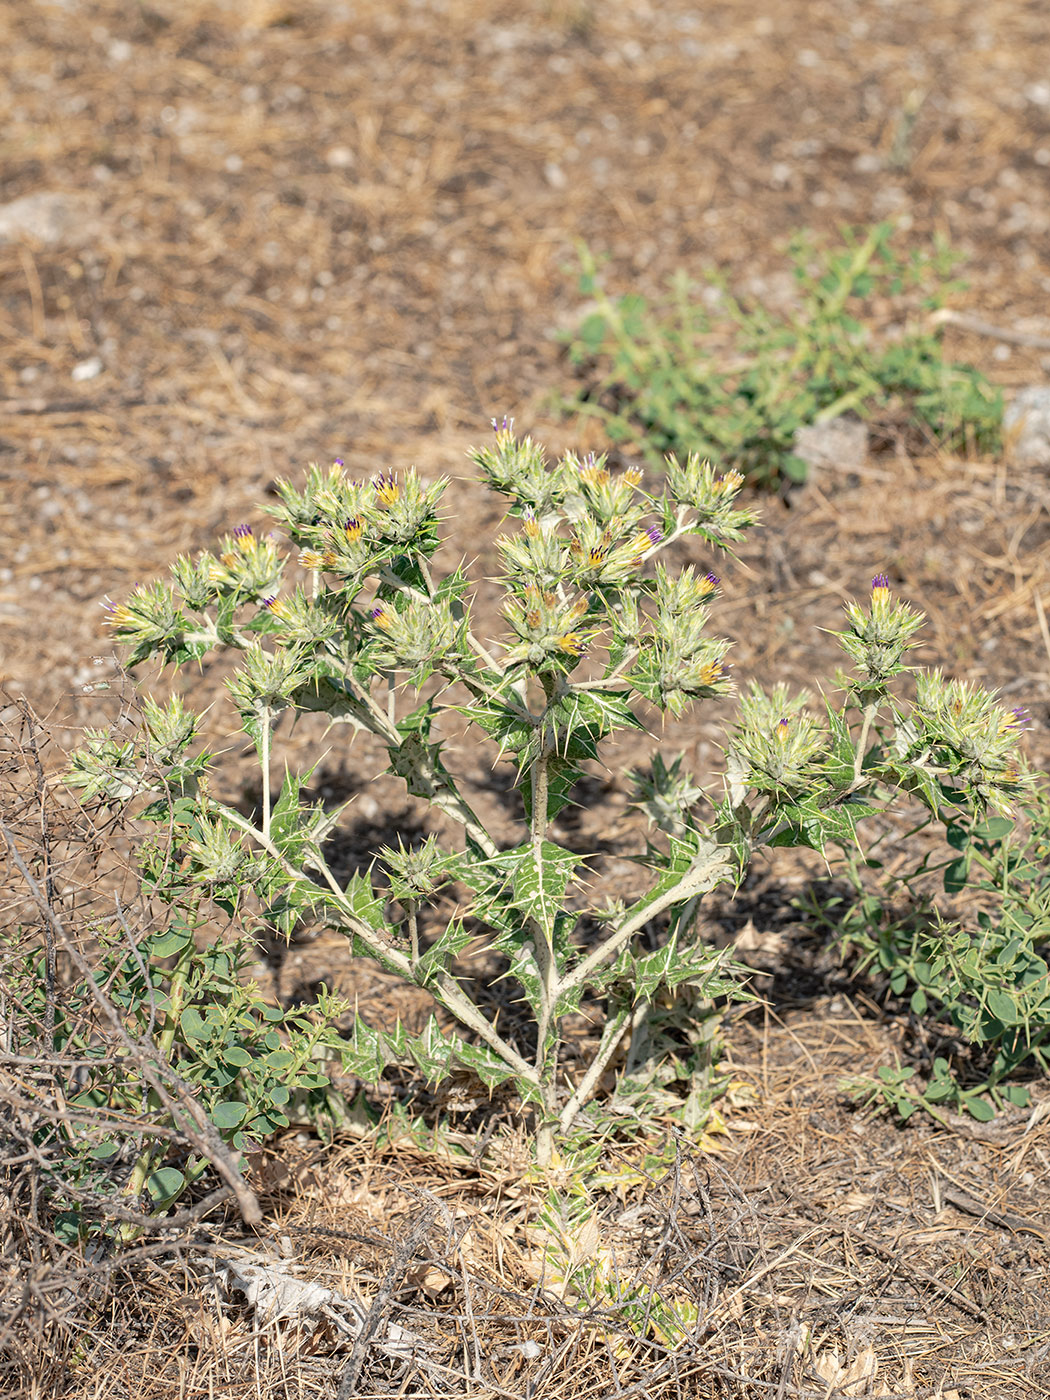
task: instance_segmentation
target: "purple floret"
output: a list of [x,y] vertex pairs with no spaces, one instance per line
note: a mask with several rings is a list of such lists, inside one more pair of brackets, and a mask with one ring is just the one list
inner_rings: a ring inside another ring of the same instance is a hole
[[890,583],[887,575],[883,573],[879,573],[874,576],[871,581],[871,586],[872,590],[879,589],[889,589]]

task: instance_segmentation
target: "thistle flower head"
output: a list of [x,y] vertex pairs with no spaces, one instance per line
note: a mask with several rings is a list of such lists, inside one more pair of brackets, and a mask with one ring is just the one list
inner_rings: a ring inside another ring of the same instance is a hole
[[363,527],[360,517],[354,516],[346,520],[344,528],[344,534],[347,542],[353,544],[360,540],[363,532]]
[[906,669],[902,662],[903,655],[912,644],[911,639],[924,619],[922,614],[915,611],[906,604],[895,602],[889,587],[888,575],[879,572],[871,580],[870,605],[867,611],[856,602],[847,603],[848,629],[837,635],[845,651],[866,673],[866,687],[883,688],[887,681]]
[[649,526],[644,529],[629,542],[628,552],[640,557],[659,544],[663,536],[661,530],[655,526]]
[[373,478],[372,484],[375,491],[376,498],[380,505],[388,509],[396,505],[400,497],[400,488],[392,474],[381,474]]
[[673,453],[666,458],[666,481],[670,503],[687,506],[697,513],[689,531],[698,535],[719,548],[742,539],[747,528],[756,522],[756,514],[751,510],[735,508],[735,499],[744,483],[743,474],[733,469],[718,477],[712,463],[691,452],[683,463]]
[[322,572],[333,568],[337,561],[335,556],[330,550],[320,551],[313,549],[303,549],[298,556],[298,562],[300,566],[314,572]]
[[1017,782],[1017,748],[1028,717],[1023,709],[1007,710],[999,704],[992,693],[971,682],[945,679],[939,671],[919,672],[912,716],[918,727],[922,744],[933,749],[939,771],[952,779],[979,802],[1006,811]]
[[441,850],[436,837],[430,836],[418,846],[406,848],[399,835],[397,848],[382,847],[378,854],[391,876],[391,891],[398,898],[416,898],[429,895],[448,881],[450,868],[454,865],[454,856]]
[[133,628],[136,623],[136,616],[126,604],[117,604],[107,597],[103,603],[106,613],[104,621],[105,625],[120,629]]
[[1004,716],[1005,727],[1020,730],[1030,727],[1033,722],[1031,716],[1024,706],[1013,707],[1008,716]]
[[283,620],[290,620],[290,611],[285,601],[275,595],[260,599],[260,606],[273,616]]
[[600,459],[593,453],[589,453],[579,464],[577,470],[581,482],[590,486],[604,486],[610,481],[610,475],[604,464],[604,459]]
[[747,768],[747,783],[757,790],[774,792],[785,789],[795,792],[811,787],[818,778],[827,741],[823,727],[807,710],[809,696],[804,693],[792,696],[785,685],[779,684],[769,693],[753,682],[741,699],[739,721],[734,733],[733,750]]
[[131,664],[136,664],[156,651],[170,658],[182,647],[187,627],[187,618],[179,606],[174,588],[160,579],[137,586],[125,604],[115,604],[107,598],[104,603],[106,613],[105,624],[114,628],[120,641],[135,645]]
[[462,651],[465,619],[454,617],[450,600],[435,600],[412,597],[406,601],[399,599],[400,609],[379,600],[371,610],[370,622],[380,635],[375,639],[374,663],[382,670],[406,670],[412,672],[411,683],[418,685]]
[[[236,525],[231,534],[224,536],[218,558],[202,556],[201,578],[192,582],[190,592],[200,593],[199,585],[208,584],[213,597],[215,590],[226,590],[250,597],[271,594],[279,580],[285,562],[272,535],[258,536],[249,524]],[[176,572],[181,587],[190,577],[184,570],[183,578]]]

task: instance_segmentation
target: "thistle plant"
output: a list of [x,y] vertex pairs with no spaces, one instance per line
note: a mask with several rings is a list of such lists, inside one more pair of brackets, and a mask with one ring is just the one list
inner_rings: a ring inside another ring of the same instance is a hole
[[[489,1088],[505,1083],[532,1113],[538,1163],[547,1165],[655,1000],[685,985],[703,999],[741,997],[738,969],[696,936],[696,915],[705,894],[737,883],[762,846],[852,844],[859,823],[903,791],[917,795],[933,812],[1005,810],[1021,788],[1013,716],[986,693],[930,673],[910,704],[893,693],[920,616],[894,598],[880,574],[866,603],[849,605],[841,641],[856,670],[834,702],[749,685],[728,741],[723,795],[710,801],[678,760],[655,759],[636,796],[658,833],[638,855],[642,889],[631,903],[591,906],[589,859],[571,848],[558,824],[578,781],[612,738],[732,691],[725,641],[708,628],[722,591],[716,573],[681,564],[678,542],[692,535],[713,553],[729,551],[756,519],[740,501],[743,478],[693,456],[668,459],[658,480],[569,453],[556,463],[503,419],[492,442],[470,453],[482,480],[507,501],[498,547],[503,625],[496,636],[479,636],[472,611],[475,588],[462,568],[440,574],[435,566],[443,481],[426,482],[413,471],[356,482],[340,463],[310,469],[303,487],[281,481],[272,515],[292,550],[244,525],[232,531],[218,556],[176,560],[170,581],[148,584],[110,612],[110,624],[137,664],[152,655],[177,664],[223,649],[241,654],[227,692],[261,765],[261,798],[252,816],[218,797],[214,756],[198,751],[197,723],[181,700],[147,707],[142,738],[119,745],[98,733],[75,758],[69,779],[100,800],[136,806],[165,829],[175,858],[151,861],[152,888],[171,900],[213,900],[248,927],[288,933],[302,920],[346,934],[354,953],[431,994],[437,1011],[419,1035],[354,1019],[341,1051],[346,1070],[372,1083],[393,1063],[410,1066],[431,1082],[468,1071]],[[288,770],[277,789],[275,745],[282,722],[315,715],[328,750],[340,724],[375,736],[408,793],[450,817],[458,838],[376,850],[372,871],[341,878],[331,866],[329,841],[344,816],[304,796],[314,769]],[[498,842],[477,813],[449,746],[450,721],[464,721],[493,756],[512,763],[525,819],[511,844]],[[464,956],[479,947],[501,955],[524,1014],[499,1025],[464,973]],[[573,1079],[563,1071],[564,1023],[585,998],[600,1007],[598,1045]],[[438,917],[438,896],[457,901],[453,917]]]

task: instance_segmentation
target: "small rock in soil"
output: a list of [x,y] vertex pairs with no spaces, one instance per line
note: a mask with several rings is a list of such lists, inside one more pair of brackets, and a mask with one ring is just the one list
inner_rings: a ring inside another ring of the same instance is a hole
[[1029,386],[1018,391],[1006,408],[1003,421],[1005,433],[1010,446],[1010,456],[1014,465],[1021,467],[1050,467],[1050,386]]
[[794,454],[805,461],[811,470],[834,470],[847,472],[865,464],[868,453],[868,429],[864,423],[848,417],[837,417],[799,428],[796,433],[793,446]]
[[89,230],[92,217],[97,213],[97,201],[89,194],[74,192],[46,192],[42,191],[21,197],[0,206],[0,244],[16,242],[27,239],[46,245],[56,244],[77,239],[81,241]]

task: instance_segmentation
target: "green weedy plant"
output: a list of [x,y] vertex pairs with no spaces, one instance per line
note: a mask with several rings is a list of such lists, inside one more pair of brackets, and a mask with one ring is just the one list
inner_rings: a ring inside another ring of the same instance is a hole
[[[884,1066],[876,1078],[851,1077],[843,1087],[866,1103],[887,1105],[905,1119],[920,1108],[937,1118],[946,1110],[963,1111],[984,1122],[1004,1105],[1027,1106],[1031,1095],[1023,1083],[1012,1082],[1026,1064],[1046,1074],[1050,1063],[1050,794],[1040,786],[1025,799],[1018,824],[1001,815],[978,821],[960,812],[947,824],[948,858],[938,866],[925,859],[911,871],[896,874],[891,888],[880,894],[865,890],[860,861],[850,860],[843,870],[853,887],[853,898],[804,902],[807,914],[834,930],[856,971],[883,979],[890,994],[907,998],[911,1013],[923,1020],[925,1041],[935,1047],[921,1078],[913,1065]],[[946,891],[954,895],[966,888],[984,904],[967,922],[946,919],[928,894],[911,893],[914,883],[941,870]],[[894,912],[894,898],[910,892],[909,908],[902,914]],[[1025,723],[1023,711],[1014,712],[1018,725]]]
[[[926,673],[911,704],[891,693],[920,616],[893,599],[885,577],[876,576],[868,605],[850,604],[841,641],[857,670],[836,705],[750,684],[729,742],[724,795],[704,821],[696,814],[697,784],[675,764],[657,764],[639,797],[663,832],[637,857],[650,879],[633,904],[588,910],[586,858],[559,838],[556,821],[607,737],[731,691],[724,641],[707,630],[720,581],[676,562],[673,545],[690,534],[721,551],[740,539],[755,517],[737,502],[744,478],[699,459],[668,457],[662,477],[648,488],[638,468],[613,474],[602,458],[567,456],[555,463],[504,419],[492,444],[471,453],[484,481],[508,501],[509,529],[500,538],[503,633],[483,639],[473,628],[470,582],[463,571],[434,572],[442,481],[425,483],[414,472],[353,482],[341,465],[311,468],[303,490],[281,482],[273,515],[290,537],[307,581],[281,586],[287,559],[274,539],[239,525],[216,557],[176,560],[171,580],[139,588],[109,615],[134,664],[152,656],[179,664],[225,648],[242,656],[227,689],[261,764],[261,801],[251,817],[215,796],[209,754],[191,753],[197,721],[178,703],[149,710],[147,742],[117,746],[99,734],[75,758],[70,780],[163,824],[178,858],[149,867],[155,890],[174,901],[220,896],[245,919],[287,933],[302,919],[346,933],[354,952],[429,993],[445,1014],[416,1035],[355,1020],[342,1051],[345,1068],[372,1083],[393,1063],[411,1066],[432,1082],[467,1069],[488,1086],[507,1084],[532,1108],[538,1163],[548,1165],[646,1009],[665,990],[691,984],[699,998],[740,996],[735,969],[692,931],[701,897],[739,880],[756,851],[768,845],[851,846],[859,822],[903,791],[918,795],[935,814],[1004,810],[1024,787],[1016,766],[1017,720],[985,692]],[[341,815],[303,798],[313,770],[288,771],[276,792],[274,737],[283,718],[314,714],[330,732],[341,723],[377,736],[408,792],[453,817],[461,839],[375,853],[389,888],[382,896],[368,874],[337,879],[325,849]],[[525,814],[518,841],[501,847],[475,812],[444,751],[443,724],[451,713],[513,764]],[[523,1026],[497,1026],[471,993],[458,956],[478,941],[502,955],[528,1015]],[[587,992],[604,1006],[599,1045],[572,1080],[562,1069],[563,1023]],[[445,884],[457,890],[458,913],[435,928],[434,895]],[[239,893],[250,886],[260,904],[254,914]]]
[[[330,1097],[324,1060],[339,1057],[344,1043],[332,1023],[349,1010],[349,1003],[322,989],[313,1005],[285,1009],[268,1004],[248,975],[258,956],[253,940],[243,935],[221,943],[200,940],[202,892],[173,875],[166,890],[175,907],[142,937],[132,937],[125,917],[89,929],[96,948],[94,986],[75,983],[59,1001],[48,1032],[43,955],[23,952],[7,959],[4,993],[20,1014],[7,1018],[11,1052],[46,1066],[53,1055],[77,1070],[62,1096],[63,1111],[35,1134],[36,1157],[49,1183],[56,1233],[67,1241],[100,1232],[116,1193],[159,1212],[174,1203],[213,1163],[207,1152],[189,1150],[176,1165],[168,1160],[171,1137],[193,1122],[173,1087],[187,1088],[218,1138],[238,1152],[261,1143],[289,1124],[288,1109],[320,1119]],[[152,1084],[132,1052],[143,1046],[168,1083]],[[149,871],[161,843],[149,843],[141,855],[146,888],[163,886]],[[120,1019],[126,1040],[115,1043],[107,1017],[99,1015],[99,996]],[[192,841],[198,819],[185,814],[186,839]],[[141,1233],[136,1225],[124,1224],[119,1233],[127,1240]],[[230,901],[214,886],[208,897],[224,905]]]
[[[995,451],[1000,447],[1003,397],[975,368],[946,361],[940,336],[927,319],[960,284],[946,280],[957,258],[943,244],[903,257],[892,246],[893,225],[882,222],[863,236],[846,230],[842,247],[820,250],[806,234],[795,235],[789,253],[800,296],[797,309],[784,313],[742,303],[719,273],[708,274],[718,298],[709,311],[684,272],[673,277],[667,302],[654,307],[634,293],[614,300],[605,291],[592,253],[582,248],[580,291],[595,304],[576,332],[567,336],[569,360],[586,375],[585,384],[564,407],[599,419],[611,441],[633,445],[655,464],[663,453],[698,449],[760,483],[805,479],[806,463],[792,451],[798,428],[850,412],[864,416],[890,405],[900,417],[920,425],[948,450]],[[892,300],[924,318],[894,340],[878,341],[864,310],[875,299]]]

